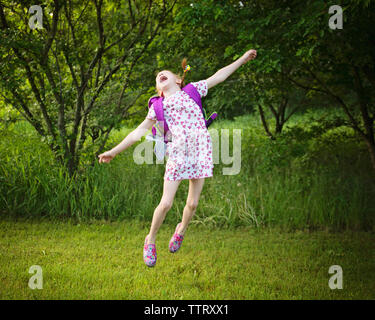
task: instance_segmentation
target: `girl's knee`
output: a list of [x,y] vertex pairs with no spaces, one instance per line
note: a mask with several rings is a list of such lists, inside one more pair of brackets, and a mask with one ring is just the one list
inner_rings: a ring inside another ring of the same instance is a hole
[[198,201],[196,200],[188,200],[186,204],[186,205],[189,209],[193,211],[197,209],[196,208],[198,207]]
[[165,212],[170,210],[173,204],[173,201],[166,200],[162,200],[159,204],[159,208],[160,208]]

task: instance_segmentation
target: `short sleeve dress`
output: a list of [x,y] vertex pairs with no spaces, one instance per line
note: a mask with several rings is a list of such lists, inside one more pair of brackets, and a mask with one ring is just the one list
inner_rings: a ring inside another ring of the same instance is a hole
[[[166,153],[167,161],[165,170],[164,179],[169,180],[195,179],[213,177],[212,139],[206,127],[204,118],[201,109],[189,95],[181,90],[163,100],[164,119],[167,123],[172,136],[172,141],[168,143]],[[198,91],[201,97],[205,97],[208,91],[207,80],[200,81],[191,83]],[[153,120],[157,120],[153,106],[151,105],[146,118]]]

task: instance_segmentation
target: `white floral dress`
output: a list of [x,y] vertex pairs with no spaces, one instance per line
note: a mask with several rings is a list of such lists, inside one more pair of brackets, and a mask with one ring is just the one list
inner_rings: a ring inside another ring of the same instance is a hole
[[[167,123],[172,136],[172,141],[167,144],[166,156],[167,160],[164,179],[171,180],[194,179],[212,177],[213,173],[212,143],[210,135],[206,127],[204,118],[201,109],[187,93],[181,90],[166,98],[163,101],[164,118]],[[199,91],[201,98],[207,95],[208,89],[206,80],[200,80],[202,81],[190,83]],[[153,106],[151,105],[146,118],[153,120],[157,120]]]

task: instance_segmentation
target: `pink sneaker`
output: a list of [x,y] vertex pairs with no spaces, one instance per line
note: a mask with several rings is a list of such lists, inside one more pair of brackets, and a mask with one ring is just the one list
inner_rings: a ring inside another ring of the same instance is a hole
[[152,267],[155,266],[157,258],[156,249],[156,248],[155,244],[147,244],[147,240],[148,236],[146,236],[144,245],[143,254],[143,258],[145,263],[148,267]]
[[176,228],[175,232],[172,237],[169,243],[169,249],[171,253],[174,253],[181,247],[183,239],[184,239],[184,235],[181,235],[177,233],[177,231],[181,223],[179,223]]

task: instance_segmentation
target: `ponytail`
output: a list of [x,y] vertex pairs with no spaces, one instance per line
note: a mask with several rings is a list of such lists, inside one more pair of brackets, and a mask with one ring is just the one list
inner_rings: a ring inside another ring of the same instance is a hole
[[185,86],[184,85],[185,76],[188,70],[189,71],[190,71],[190,67],[191,66],[187,65],[187,59],[185,58],[183,58],[181,65],[183,70],[183,74],[181,78],[181,88]]

